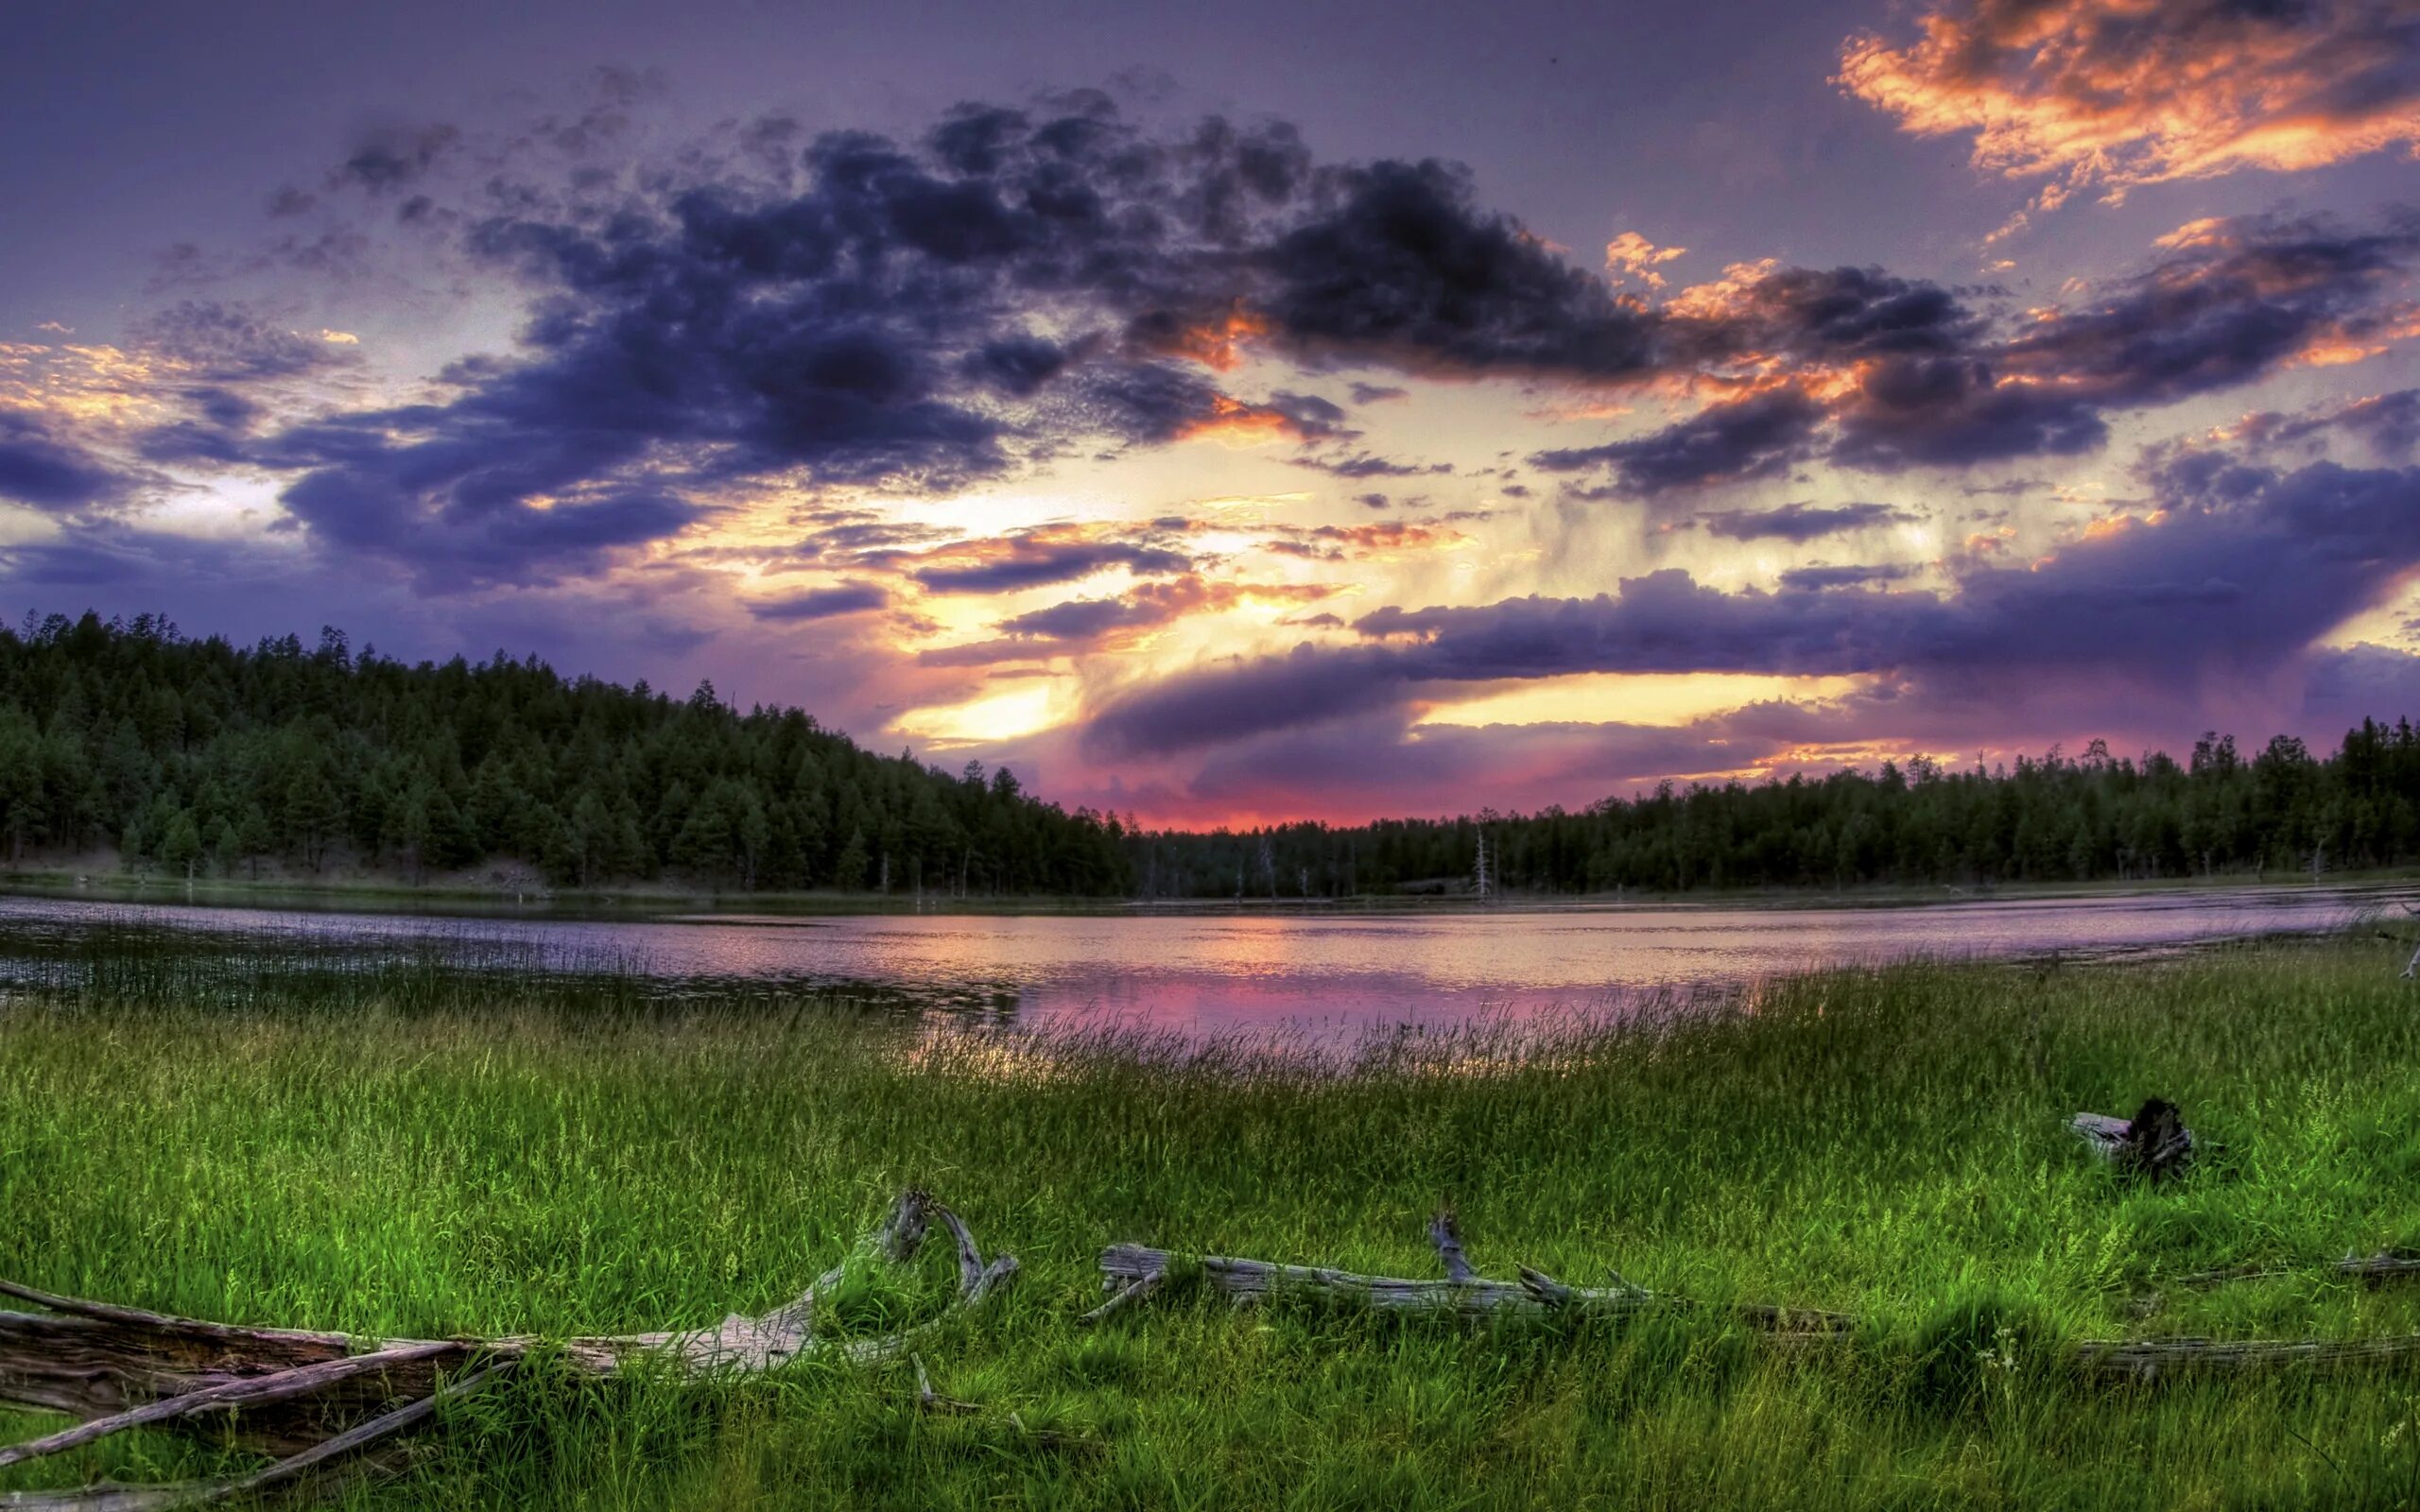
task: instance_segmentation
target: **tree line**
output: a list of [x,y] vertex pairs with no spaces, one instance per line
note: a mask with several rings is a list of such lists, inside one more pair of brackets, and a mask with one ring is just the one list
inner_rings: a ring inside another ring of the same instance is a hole
[[406,664],[326,628],[312,648],[291,635],[241,649],[219,638],[190,640],[159,616],[105,621],[90,613],[0,627],[0,851],[12,865],[113,850],[126,865],[191,878],[368,868],[415,881],[499,860],[535,867],[558,887],[597,887],[660,878],[726,889],[1265,900],[1473,890],[1482,835],[1494,889],[1541,894],[2310,874],[2420,862],[2420,733],[2367,720],[2324,758],[2282,735],[2247,758],[2230,736],[2204,735],[2183,764],[2161,752],[2114,758],[2102,743],[1990,768],[1947,769],[1922,757],[1820,777],[1676,787],[1569,811],[1204,832],[1142,831],[1130,820],[1036,800],[1009,770],[955,772],[870,752],[795,709],[730,708],[707,682],[685,698],[556,673],[533,657]]
[[732,709],[705,683],[686,698],[557,674],[535,658],[405,664],[326,628],[310,649],[293,635],[241,649],[219,638],[190,640],[157,615],[105,622],[90,612],[0,628],[0,851],[12,863],[114,849],[127,865],[190,878],[368,868],[413,880],[504,858],[537,867],[557,886],[584,887],[667,876],[726,888],[1112,896],[1128,890],[1125,827],[1114,818],[1035,800],[1009,770],[948,772],[865,750],[795,709]]
[[2420,738],[2407,717],[2390,726],[2364,720],[2328,757],[2315,758],[2300,739],[2281,735],[2247,758],[2231,736],[2205,733],[2182,764],[2163,752],[2114,758],[2100,740],[2073,758],[2055,750],[1995,768],[1947,769],[1924,757],[1816,777],[1680,788],[1666,782],[1650,795],[1603,800],[1583,810],[1386,821],[1345,828],[1306,822],[1244,832],[1139,833],[1130,841],[1138,885],[1149,895],[1195,898],[1319,897],[1414,889],[1472,891],[1482,834],[1495,887],[1539,893],[1681,892],[1700,888],[1838,888],[1859,884],[1948,885],[2302,874],[2420,863]]

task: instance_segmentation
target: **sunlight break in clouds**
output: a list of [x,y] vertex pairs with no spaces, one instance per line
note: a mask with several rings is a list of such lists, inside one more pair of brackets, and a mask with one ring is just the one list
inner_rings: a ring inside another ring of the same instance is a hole
[[[800,706],[874,747],[1013,766],[1037,792],[1167,824],[1580,803],[1663,780],[1814,771],[1883,754],[2188,742],[2208,720],[2333,741],[2345,718],[2420,704],[2412,550],[2386,521],[2412,504],[2420,220],[2332,192],[2286,208],[2213,181],[2161,221],[2028,219],[2029,258],[2066,236],[2055,283],[1969,283],[1975,227],[1943,224],[1941,188],[1899,160],[1927,157],[1833,90],[1830,31],[1779,75],[1630,111],[1593,89],[1565,125],[1621,115],[1620,148],[1555,163],[1533,134],[1460,117],[1378,142],[1325,98],[1268,98],[1223,115],[1092,90],[784,108],[760,88],[711,92],[712,115],[663,120],[677,88],[383,124],[217,186],[243,224],[210,240],[184,230],[108,303],[52,295],[0,336],[0,592],[43,610],[157,610],[242,638],[333,621],[406,656],[537,652],[571,670]],[[2103,9],[1936,5],[1919,43],[1855,43],[1850,73],[1947,105],[1897,112],[1911,128],[1978,131],[1988,169],[2116,189],[2280,156],[2278,121],[2321,122],[2331,153],[2408,114],[2394,14],[2335,7]],[[1691,112],[1733,115],[1769,95],[1760,169]]]

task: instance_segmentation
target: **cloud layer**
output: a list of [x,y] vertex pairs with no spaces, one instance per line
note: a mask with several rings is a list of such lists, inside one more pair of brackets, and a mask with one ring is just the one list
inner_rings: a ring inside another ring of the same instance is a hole
[[1850,39],[1841,55],[1838,82],[1919,135],[1971,135],[1978,167],[2016,178],[2055,178],[2050,204],[2075,189],[2096,188],[2115,196],[2145,183],[2216,176],[2245,168],[2303,170],[2393,147],[2420,147],[2420,14],[2399,0],[2167,0],[2114,4],[2101,0],[1947,0],[1919,16],[1914,40],[1897,43],[1870,32]]

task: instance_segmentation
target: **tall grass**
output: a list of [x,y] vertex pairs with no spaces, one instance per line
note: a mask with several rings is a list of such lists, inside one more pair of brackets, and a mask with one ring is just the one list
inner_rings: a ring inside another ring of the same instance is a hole
[[[206,1316],[412,1335],[695,1327],[783,1301],[847,1247],[903,1185],[929,1186],[1027,1269],[992,1312],[953,1323],[923,1351],[942,1390],[997,1409],[965,1419],[919,1414],[911,1377],[810,1364],[752,1385],[587,1393],[530,1381],[467,1406],[410,1476],[354,1493],[365,1504],[590,1506],[2275,1506],[2420,1505],[2420,1385],[2409,1372],[2187,1381],[2113,1390],[2060,1367],[2064,1344],[2133,1332],[2340,1337],[2420,1331],[2420,1288],[2363,1290],[2325,1272],[2342,1253],[2420,1242],[2420,1001],[2381,945],[2342,941],[2254,946],[2121,968],[1913,967],[1769,983],[1726,1009],[1516,1034],[1505,1025],[1374,1042],[1343,1068],[1266,1043],[1193,1046],[1116,1030],[1043,1040],[795,998],[665,1001],[631,980],[416,962],[84,962],[0,999],[0,1272],[39,1286]],[[1530,1263],[1578,1283],[1619,1272],[1657,1290],[1855,1311],[1868,1323],[1846,1346],[1786,1350],[1701,1311],[1619,1325],[1395,1323],[1288,1303],[1252,1314],[1173,1296],[1086,1334],[1071,1319],[1098,1299],[1093,1258],[1111,1240],[1432,1275],[1425,1220],[1451,1202],[1482,1270]],[[2091,1161],[2061,1126],[2079,1108],[2124,1113],[2152,1091],[2183,1105],[2207,1157],[2179,1188],[2131,1189]],[[7,1486],[192,1470],[209,1450],[144,1437],[19,1472]],[[933,1257],[906,1282],[864,1281],[841,1321],[936,1310],[948,1266]],[[2129,1304],[2179,1273],[2248,1261],[2291,1274],[2207,1291],[2175,1288],[2148,1322]],[[1096,1446],[1069,1450],[1010,1423],[1009,1412]]]

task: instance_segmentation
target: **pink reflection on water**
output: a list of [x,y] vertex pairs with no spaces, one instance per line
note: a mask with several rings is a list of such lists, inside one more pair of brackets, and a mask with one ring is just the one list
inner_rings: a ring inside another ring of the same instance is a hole
[[0,898],[0,968],[11,939],[132,923],[368,954],[403,949],[532,953],[555,970],[623,970],[666,978],[739,978],[801,987],[890,989],[936,1004],[1007,1011],[1019,1025],[1075,1027],[1112,1022],[1197,1037],[1284,1031],[1337,1040],[1398,1027],[1444,1028],[1490,1017],[1514,1021],[1546,1012],[1621,1013],[1638,1003],[1729,989],[1779,974],[1916,958],[1984,958],[2155,950],[2262,933],[2328,929],[2413,896],[2413,890],[2298,887],[1975,902],[1896,908],[1584,907],[1472,910],[1186,912],[1140,910],[1095,915],[714,916],[628,920],[343,914]]

